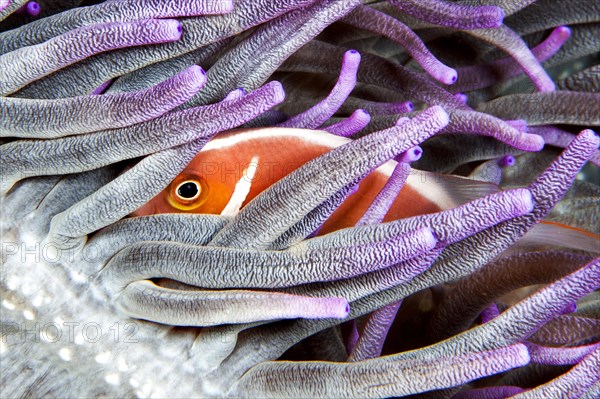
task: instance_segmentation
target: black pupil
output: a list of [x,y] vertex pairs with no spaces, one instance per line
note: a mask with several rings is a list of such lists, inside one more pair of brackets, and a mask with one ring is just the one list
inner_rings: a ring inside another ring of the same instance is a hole
[[199,189],[197,184],[193,182],[186,182],[179,186],[177,190],[177,194],[182,198],[187,199],[195,197],[198,193]]

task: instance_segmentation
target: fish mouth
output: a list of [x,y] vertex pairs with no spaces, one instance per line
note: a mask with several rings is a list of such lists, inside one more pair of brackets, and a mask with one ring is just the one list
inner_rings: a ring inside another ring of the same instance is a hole
[[[157,2],[148,0],[63,2],[0,0],[0,131],[2,263],[0,317],[1,395],[8,397],[259,397],[263,398],[402,397],[419,394],[449,397],[596,397],[598,393],[600,240],[598,213],[599,119],[597,42],[597,6],[585,2],[505,1],[496,7],[443,1],[282,1],[220,0]],[[195,213],[216,191],[210,184],[181,187],[196,157],[213,150],[216,156],[232,149],[223,162],[239,162],[247,178],[236,178],[222,211]],[[277,157],[279,163],[296,166],[263,184],[250,164],[268,163]],[[278,133],[293,140],[273,145]],[[159,205],[158,199],[177,208],[177,213]]]

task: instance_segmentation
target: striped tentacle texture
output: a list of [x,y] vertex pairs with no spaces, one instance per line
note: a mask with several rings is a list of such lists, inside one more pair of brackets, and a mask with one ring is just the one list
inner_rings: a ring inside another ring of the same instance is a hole
[[600,393],[600,186],[599,138],[593,129],[600,125],[600,2],[583,0],[116,0],[0,0],[0,234],[2,238],[0,373],[2,397],[123,397],[378,398],[410,396],[444,398],[597,398]]

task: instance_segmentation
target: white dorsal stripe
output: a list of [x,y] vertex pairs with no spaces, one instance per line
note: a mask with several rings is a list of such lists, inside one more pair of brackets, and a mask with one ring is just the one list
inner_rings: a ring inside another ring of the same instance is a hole
[[234,191],[228,203],[221,213],[222,216],[235,216],[240,210],[242,205],[250,191],[252,183],[258,167],[259,156],[254,156],[248,165],[244,170],[240,179],[236,184]]
[[312,143],[324,146],[332,149],[338,147],[351,141],[351,140],[343,137],[337,136],[321,130],[315,130],[292,128],[258,128],[252,129],[232,131],[233,134],[218,135],[204,146],[201,152],[217,149],[222,149],[234,146],[240,143],[255,139],[259,139],[280,137],[286,137],[295,138]]

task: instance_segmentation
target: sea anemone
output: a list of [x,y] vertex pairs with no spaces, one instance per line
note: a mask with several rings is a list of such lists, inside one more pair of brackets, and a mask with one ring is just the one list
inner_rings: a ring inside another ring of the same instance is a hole
[[590,128],[600,125],[599,2],[584,0],[171,0],[40,1],[0,0],[1,270],[1,397],[220,397],[283,398],[382,397],[457,398],[600,398],[600,321],[599,138]]

